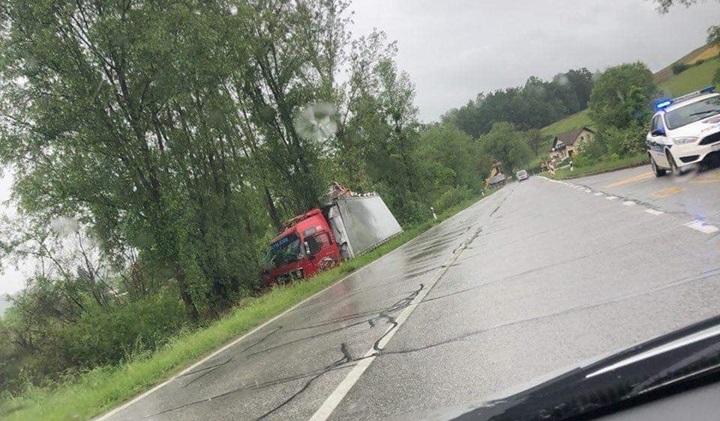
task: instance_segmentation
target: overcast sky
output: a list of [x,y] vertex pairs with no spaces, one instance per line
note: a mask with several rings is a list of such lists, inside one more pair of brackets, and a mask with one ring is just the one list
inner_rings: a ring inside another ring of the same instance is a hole
[[[568,69],[586,67],[593,71],[624,62],[642,60],[653,70],[658,70],[704,43],[708,26],[720,23],[720,2],[713,0],[700,1],[698,5],[689,8],[677,7],[664,16],[658,13],[653,2],[643,0],[355,0],[351,8],[355,11],[353,33],[357,36],[370,33],[374,27],[386,31],[389,39],[398,41],[398,65],[410,74],[417,91],[416,104],[424,121],[436,120],[450,108],[461,106],[480,92],[520,85],[532,74],[547,79]],[[0,294],[17,292],[23,286],[23,274],[9,268],[0,277]],[[7,200],[10,190],[10,178],[0,178],[0,200]]]
[[425,122],[436,120],[449,109],[463,105],[480,92],[521,85],[532,75],[548,79],[560,72],[585,67],[593,71],[625,62],[641,60],[656,71],[705,43],[707,27],[720,23],[720,1],[702,0],[690,8],[676,7],[664,15],[657,13],[654,2],[645,0],[356,0],[351,7],[355,12],[353,34],[357,36],[369,33],[374,27],[385,31],[390,39],[399,42],[398,65],[409,73],[416,86],[416,103]]

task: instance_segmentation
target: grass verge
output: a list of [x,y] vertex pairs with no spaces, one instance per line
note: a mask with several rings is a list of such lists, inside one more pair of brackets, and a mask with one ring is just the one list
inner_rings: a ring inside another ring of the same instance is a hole
[[545,172],[544,175],[557,180],[569,179],[592,175],[624,169],[638,166],[648,164],[648,157],[646,153],[639,154],[614,161],[604,161],[580,168],[576,167],[571,171],[568,169],[561,169],[556,171],[554,175]]
[[304,281],[273,289],[259,297],[246,300],[229,314],[206,327],[179,335],[162,348],[152,353],[136,357],[122,365],[98,368],[82,375],[70,382],[48,388],[28,390],[24,395],[0,402],[0,418],[10,421],[33,420],[80,420],[99,415],[160,383],[209,353],[338,281],[358,269],[374,261],[481,199],[476,197],[448,209],[440,214],[437,219],[414,226],[376,249],[341,266]]

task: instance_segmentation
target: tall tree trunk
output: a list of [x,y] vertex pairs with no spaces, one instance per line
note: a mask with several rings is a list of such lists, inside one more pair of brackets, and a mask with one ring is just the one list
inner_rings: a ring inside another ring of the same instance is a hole
[[265,185],[264,189],[267,203],[269,212],[274,225],[278,232],[280,232],[282,228],[282,222],[279,217],[277,210],[273,202],[271,194],[270,194],[269,190]]
[[188,310],[190,318],[193,323],[198,323],[200,316],[197,308],[192,297],[188,291],[186,280],[185,273],[183,269],[178,267],[176,271],[175,277],[177,281],[180,292],[181,297]]

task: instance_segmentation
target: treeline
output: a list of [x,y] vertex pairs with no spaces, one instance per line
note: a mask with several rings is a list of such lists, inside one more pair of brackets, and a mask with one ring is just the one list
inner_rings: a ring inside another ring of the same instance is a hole
[[521,130],[539,129],[586,108],[593,88],[593,74],[585,68],[558,74],[549,82],[533,76],[528,79],[524,86],[504,89],[488,93],[480,93],[475,100],[471,100],[465,106],[451,110],[442,117],[442,120],[453,124],[474,138],[489,132],[496,122],[507,122],[513,124],[516,129]]
[[353,39],[348,31],[348,1],[310,0],[306,1],[262,0],[163,2],[146,1],[73,1],[9,0],[0,5],[0,163],[17,177],[14,190],[19,215],[3,223],[0,241],[3,265],[29,261],[37,268],[0,324],[0,390],[17,394],[27,385],[54,382],[100,365],[118,363],[161,346],[179,331],[218,317],[243,298],[256,293],[267,245],[285,219],[314,206],[331,181],[337,180],[356,191],[378,191],[404,226],[430,219],[432,205],[438,212],[480,192],[488,161],[476,140],[450,125],[422,126],[418,121],[412,82],[395,64],[396,47],[379,32]]

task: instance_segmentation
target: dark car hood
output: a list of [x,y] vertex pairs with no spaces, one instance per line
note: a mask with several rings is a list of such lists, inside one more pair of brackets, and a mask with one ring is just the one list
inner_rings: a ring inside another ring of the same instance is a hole
[[[610,408],[624,406],[641,395],[643,399],[657,395],[658,384],[675,383],[671,369],[679,370],[684,380],[693,369],[704,369],[697,364],[715,367],[720,363],[720,315],[637,345],[609,356],[599,357],[560,373],[544,376],[526,386],[516,387],[495,399],[491,399],[479,404],[471,404],[441,409],[404,416],[397,419],[482,421],[567,420],[599,411],[606,411]],[[690,361],[690,356],[704,353],[700,361]],[[715,370],[703,373],[717,377]]]

